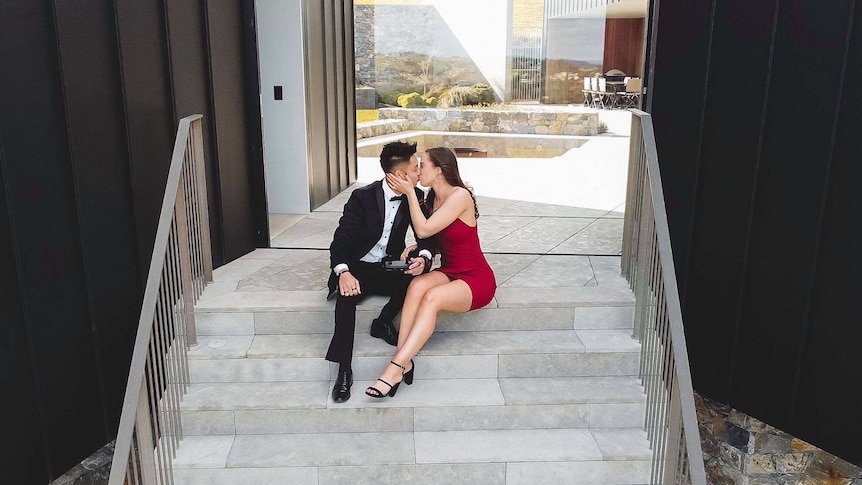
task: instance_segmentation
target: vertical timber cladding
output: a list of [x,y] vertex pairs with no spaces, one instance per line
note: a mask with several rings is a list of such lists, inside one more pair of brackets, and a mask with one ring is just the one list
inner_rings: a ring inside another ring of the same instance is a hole
[[304,21],[306,89],[306,110],[308,133],[308,148],[310,209],[314,210],[346,188],[356,179],[355,117],[353,47],[353,2],[336,0],[304,0]]

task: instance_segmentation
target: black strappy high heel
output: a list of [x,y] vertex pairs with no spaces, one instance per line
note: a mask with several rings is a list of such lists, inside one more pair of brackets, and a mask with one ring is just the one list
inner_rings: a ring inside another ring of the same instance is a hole
[[415,364],[411,358],[411,370],[403,374],[403,382],[407,385],[412,385],[413,381],[415,366]]
[[[375,398],[394,397],[401,382],[399,382],[393,385],[379,378],[376,380],[379,381],[386,385],[391,389],[385,394],[381,391],[373,386],[369,386],[366,390],[366,395]],[[402,369],[402,380],[404,380],[405,372],[406,371],[405,367],[390,360],[390,364],[394,365]],[[411,376],[411,383],[412,381],[412,374]]]

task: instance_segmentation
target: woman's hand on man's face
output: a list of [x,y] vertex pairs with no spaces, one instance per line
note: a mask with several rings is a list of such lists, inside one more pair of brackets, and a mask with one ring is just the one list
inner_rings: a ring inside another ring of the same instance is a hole
[[401,177],[391,173],[387,173],[386,176],[387,184],[395,191],[405,194],[412,192],[414,185],[410,179],[405,176]]

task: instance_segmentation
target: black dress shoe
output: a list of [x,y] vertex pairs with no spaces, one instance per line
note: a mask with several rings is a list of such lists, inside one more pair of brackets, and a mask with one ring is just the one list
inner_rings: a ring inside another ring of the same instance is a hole
[[398,333],[395,329],[394,325],[390,322],[387,322],[380,319],[376,319],[372,321],[370,332],[371,336],[382,339],[392,346],[397,346],[398,342]]
[[352,371],[339,371],[332,392],[333,403],[341,403],[345,402],[349,399],[351,394],[350,391],[353,381]]

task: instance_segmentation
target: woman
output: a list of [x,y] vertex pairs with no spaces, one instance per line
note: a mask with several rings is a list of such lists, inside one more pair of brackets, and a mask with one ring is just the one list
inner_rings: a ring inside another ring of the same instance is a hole
[[440,147],[427,150],[420,159],[420,184],[431,188],[425,201],[430,217],[425,217],[410,180],[387,173],[387,183],[398,192],[406,194],[414,230],[416,237],[425,239],[435,235],[442,262],[441,268],[415,278],[410,284],[402,311],[397,352],[375,384],[366,389],[366,394],[374,398],[393,397],[402,380],[408,385],[412,384],[414,371],[413,358],[433,333],[438,311],[465,312],[487,305],[494,296],[496,285],[495,277],[480,248],[477,230],[478,211],[474,196],[461,180],[455,155],[450,149]]

